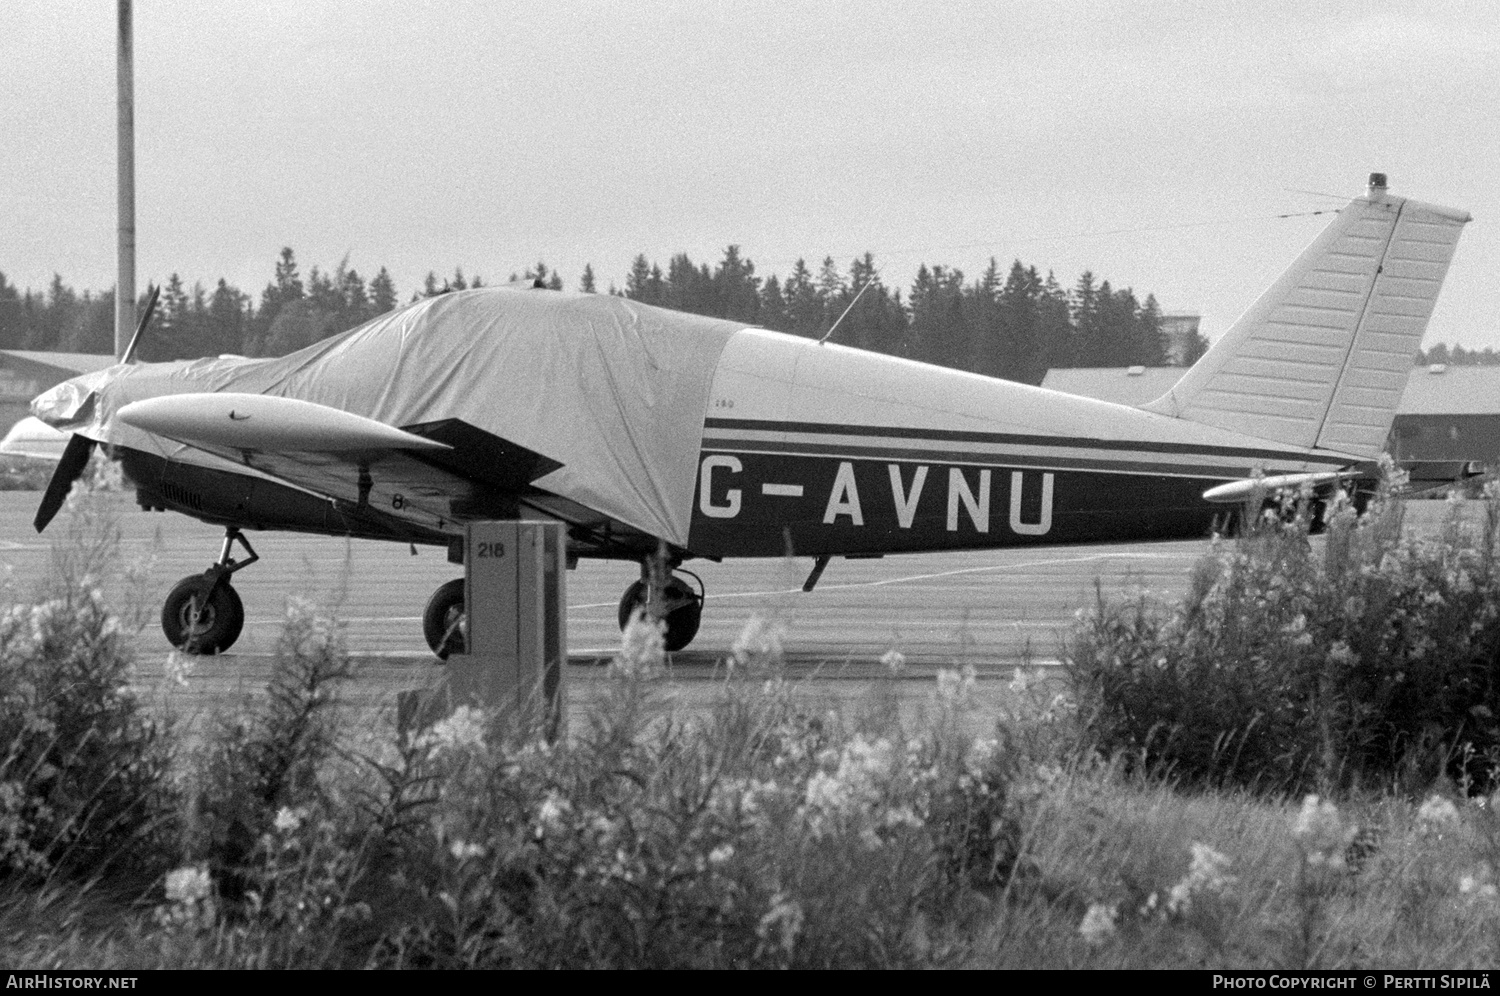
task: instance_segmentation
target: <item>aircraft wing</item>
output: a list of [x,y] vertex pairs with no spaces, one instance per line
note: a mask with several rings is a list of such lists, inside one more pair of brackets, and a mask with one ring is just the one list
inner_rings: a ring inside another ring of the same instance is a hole
[[545,496],[531,484],[563,464],[454,418],[399,428],[328,406],[288,397],[223,392],[167,395],[129,403],[117,412],[121,421],[136,428],[233,461],[351,506],[371,508],[440,531],[451,531],[454,524],[471,518],[516,516],[525,498]]

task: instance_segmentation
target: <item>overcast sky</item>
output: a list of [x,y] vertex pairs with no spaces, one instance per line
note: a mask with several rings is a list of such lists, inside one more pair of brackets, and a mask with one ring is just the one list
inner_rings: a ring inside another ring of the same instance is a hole
[[[303,270],[348,263],[367,277],[386,265],[405,300],[430,268],[500,280],[542,259],[574,287],[584,264],[619,285],[637,252],[663,265],[677,251],[712,265],[735,242],[765,276],[831,254],[841,265],[869,250],[888,285],[909,288],[919,262],[953,264],[976,278],[990,256],[1033,263],[1070,285],[1083,270],[1157,298],[1166,311],[1200,311],[1208,335],[1221,333],[1329,219],[1275,216],[1330,209],[1363,190],[1369,171],[1389,172],[1392,192],[1472,212],[1426,340],[1500,347],[1500,20],[1490,2],[1224,3],[922,2],[444,2],[135,1],[139,287],[175,272],[210,286],[221,276],[258,297],[281,246],[293,246]],[[112,287],[115,273],[115,0],[50,0],[6,5],[0,29],[0,269],[12,283],[41,290],[55,271],[80,290]]]

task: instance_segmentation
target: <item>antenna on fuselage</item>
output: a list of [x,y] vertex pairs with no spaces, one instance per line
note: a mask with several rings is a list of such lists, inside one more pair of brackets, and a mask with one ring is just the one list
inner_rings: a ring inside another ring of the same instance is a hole
[[157,303],[160,291],[159,286],[151,285],[148,300],[145,310],[139,321],[120,362],[128,365],[134,361],[134,356],[143,333],[150,321]]
[[828,340],[839,325],[850,312],[863,294],[875,281],[874,275],[863,285],[845,310],[822,337],[818,340],[818,344],[822,345]]

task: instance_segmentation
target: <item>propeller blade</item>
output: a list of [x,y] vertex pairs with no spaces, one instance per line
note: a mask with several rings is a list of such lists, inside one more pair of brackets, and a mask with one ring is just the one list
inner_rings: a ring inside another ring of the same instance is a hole
[[34,525],[38,533],[43,531],[60,509],[66,499],[73,484],[84,473],[96,442],[80,434],[72,434],[50,481],[34,519]]
[[135,354],[141,338],[151,319],[159,298],[160,290],[158,286],[152,285],[147,305],[120,361],[126,364],[134,363]]

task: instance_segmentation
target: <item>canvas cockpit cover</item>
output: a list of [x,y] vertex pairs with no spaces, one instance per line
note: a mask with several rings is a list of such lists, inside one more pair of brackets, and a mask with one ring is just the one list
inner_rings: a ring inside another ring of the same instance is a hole
[[292,397],[361,415],[397,427],[457,419],[556,461],[561,466],[532,483],[678,546],[686,545],[708,393],[719,355],[740,324],[649,307],[620,297],[504,286],[449,293],[422,301],[279,359],[223,358],[112,369],[89,377],[101,387],[95,429],[106,441],[136,446],[141,435],[112,416],[130,401],[170,393],[231,391]]

